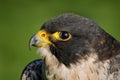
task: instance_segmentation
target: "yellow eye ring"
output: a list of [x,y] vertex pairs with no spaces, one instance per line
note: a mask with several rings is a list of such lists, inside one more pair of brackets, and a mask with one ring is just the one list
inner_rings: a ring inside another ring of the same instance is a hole
[[67,41],[68,40],[72,38],[70,37],[72,37],[70,33],[66,31],[62,31],[58,32],[53,33],[52,37],[53,36],[55,40],[63,41]]

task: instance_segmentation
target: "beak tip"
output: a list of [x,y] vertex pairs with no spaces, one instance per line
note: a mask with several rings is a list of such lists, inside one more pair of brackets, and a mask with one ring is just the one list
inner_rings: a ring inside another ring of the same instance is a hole
[[34,35],[35,36],[34,34],[30,39],[29,42],[29,50],[31,50],[31,47],[35,45]]
[[35,33],[30,39],[29,42],[29,50],[31,50],[32,46],[37,47],[36,45],[38,41],[38,39]]
[[29,44],[29,50],[31,51],[32,46],[33,45]]
[[30,41],[29,43],[29,50],[31,51],[32,46]]

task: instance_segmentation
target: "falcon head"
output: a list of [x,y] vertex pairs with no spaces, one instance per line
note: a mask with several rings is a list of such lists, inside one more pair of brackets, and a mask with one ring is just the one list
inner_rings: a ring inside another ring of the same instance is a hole
[[96,61],[101,60],[101,61],[107,59],[108,59],[117,54],[118,52],[117,53],[118,48],[115,47],[118,46],[117,41],[116,41],[107,33],[102,29],[93,21],[87,18],[84,18],[84,17],[72,14],[64,14],[52,19],[44,24],[43,25],[40,30],[31,37],[30,42],[30,46],[33,46],[38,47],[39,50],[44,59],[45,58],[49,55],[53,55],[59,62],[64,64],[66,66],[70,66],[71,64],[75,64],[83,60],[87,60],[89,58],[94,56],[91,55],[95,55],[97,58],[95,59]]

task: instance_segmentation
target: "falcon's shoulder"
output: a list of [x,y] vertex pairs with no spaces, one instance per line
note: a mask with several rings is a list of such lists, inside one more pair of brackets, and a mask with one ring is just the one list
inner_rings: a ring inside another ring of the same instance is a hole
[[45,76],[43,72],[44,72],[43,69],[44,71],[43,67],[44,69],[44,61],[40,59],[36,60],[35,60],[31,62],[27,65],[23,71],[21,76],[21,80],[44,80],[45,78]]

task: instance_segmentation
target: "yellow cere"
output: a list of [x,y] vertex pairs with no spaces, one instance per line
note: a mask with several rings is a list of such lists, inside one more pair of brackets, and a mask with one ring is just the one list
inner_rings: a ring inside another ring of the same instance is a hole
[[40,32],[39,30],[37,34],[41,41],[41,43],[36,46],[43,47],[47,45],[52,44],[50,40],[49,42],[49,36],[51,35],[44,30],[40,30]]

